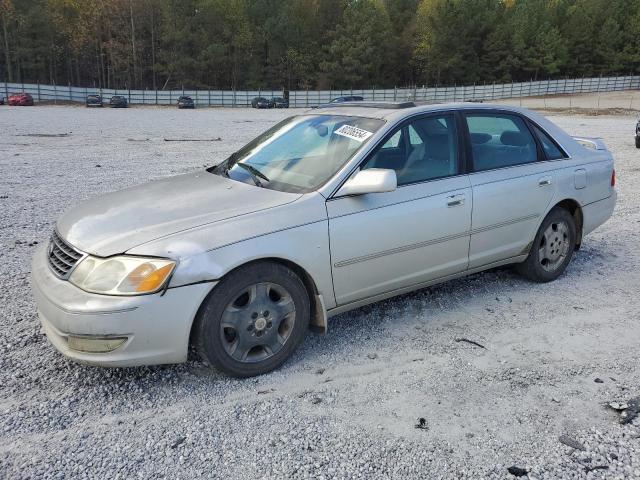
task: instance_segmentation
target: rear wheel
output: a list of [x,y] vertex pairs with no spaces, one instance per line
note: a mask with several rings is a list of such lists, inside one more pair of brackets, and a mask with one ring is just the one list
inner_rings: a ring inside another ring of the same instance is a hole
[[517,266],[518,273],[535,282],[548,282],[554,280],[563,273],[571,259],[576,243],[576,227],[574,218],[567,210],[557,207],[549,213],[540,226],[533,243],[529,255],[525,261]]
[[270,262],[262,262],[243,267],[231,273],[220,282],[208,297],[196,320],[193,341],[200,356],[214,367],[232,376],[247,377],[264,374],[282,365],[301,343],[307,331],[310,317],[310,301],[305,286],[296,274],[281,264]]
[[640,148],[640,136],[636,136],[635,139],[635,144],[636,148]]

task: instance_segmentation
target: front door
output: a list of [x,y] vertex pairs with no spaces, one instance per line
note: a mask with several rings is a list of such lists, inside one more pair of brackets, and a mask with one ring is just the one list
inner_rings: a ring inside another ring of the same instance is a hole
[[472,199],[469,178],[462,172],[458,154],[459,139],[454,114],[433,114],[406,122],[388,135],[359,168],[388,168],[396,170],[399,188],[391,192],[332,198],[327,203],[334,288],[338,305],[342,305],[463,271],[467,268]]

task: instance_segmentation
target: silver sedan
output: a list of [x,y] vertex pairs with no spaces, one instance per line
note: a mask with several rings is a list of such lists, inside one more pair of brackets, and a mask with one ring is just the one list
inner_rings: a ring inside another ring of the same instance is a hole
[[60,218],[48,244],[37,251],[32,264],[33,288],[42,324],[51,343],[64,354],[80,362],[110,367],[185,362],[190,343],[208,364],[239,378],[261,374],[279,367],[301,343],[308,329],[326,333],[329,317],[375,301],[501,265],[514,264],[523,277],[545,283],[561,275],[585,236],[611,216],[616,200],[613,158],[600,139],[572,138],[548,120],[532,112],[512,107],[471,104],[416,106],[411,103],[388,104],[359,102],[326,106],[284,120],[214,167],[101,196],[73,208]]

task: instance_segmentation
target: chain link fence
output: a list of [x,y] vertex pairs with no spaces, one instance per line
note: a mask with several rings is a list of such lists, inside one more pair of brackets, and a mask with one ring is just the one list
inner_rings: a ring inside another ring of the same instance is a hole
[[[414,101],[432,103],[479,101],[532,97],[543,97],[554,95],[605,92],[640,89],[640,76],[580,78],[499,84],[470,85],[466,86],[397,88],[390,89],[308,90],[288,91],[289,107],[311,107],[330,102],[334,98],[342,96],[360,96],[369,101]],[[258,97],[272,98],[286,96],[286,92],[273,90],[251,90],[247,91],[225,90],[136,90],[109,89],[35,84],[10,83],[0,82],[0,96],[23,92],[30,93],[36,102],[85,102],[87,96],[93,94],[101,95],[106,102],[111,96],[120,95],[126,97],[131,104],[159,105],[175,105],[179,97],[183,95],[191,96],[197,106],[226,107],[249,107],[253,98]]]

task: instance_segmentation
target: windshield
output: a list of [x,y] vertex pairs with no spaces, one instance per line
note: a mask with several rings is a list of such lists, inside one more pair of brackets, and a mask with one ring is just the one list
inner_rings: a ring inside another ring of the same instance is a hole
[[208,169],[209,172],[225,175],[232,179],[271,189],[296,193],[303,193],[315,190],[335,174],[368,139],[385,123],[381,120],[368,118],[332,115],[307,115],[292,117],[279,123],[249,143],[218,166]]

